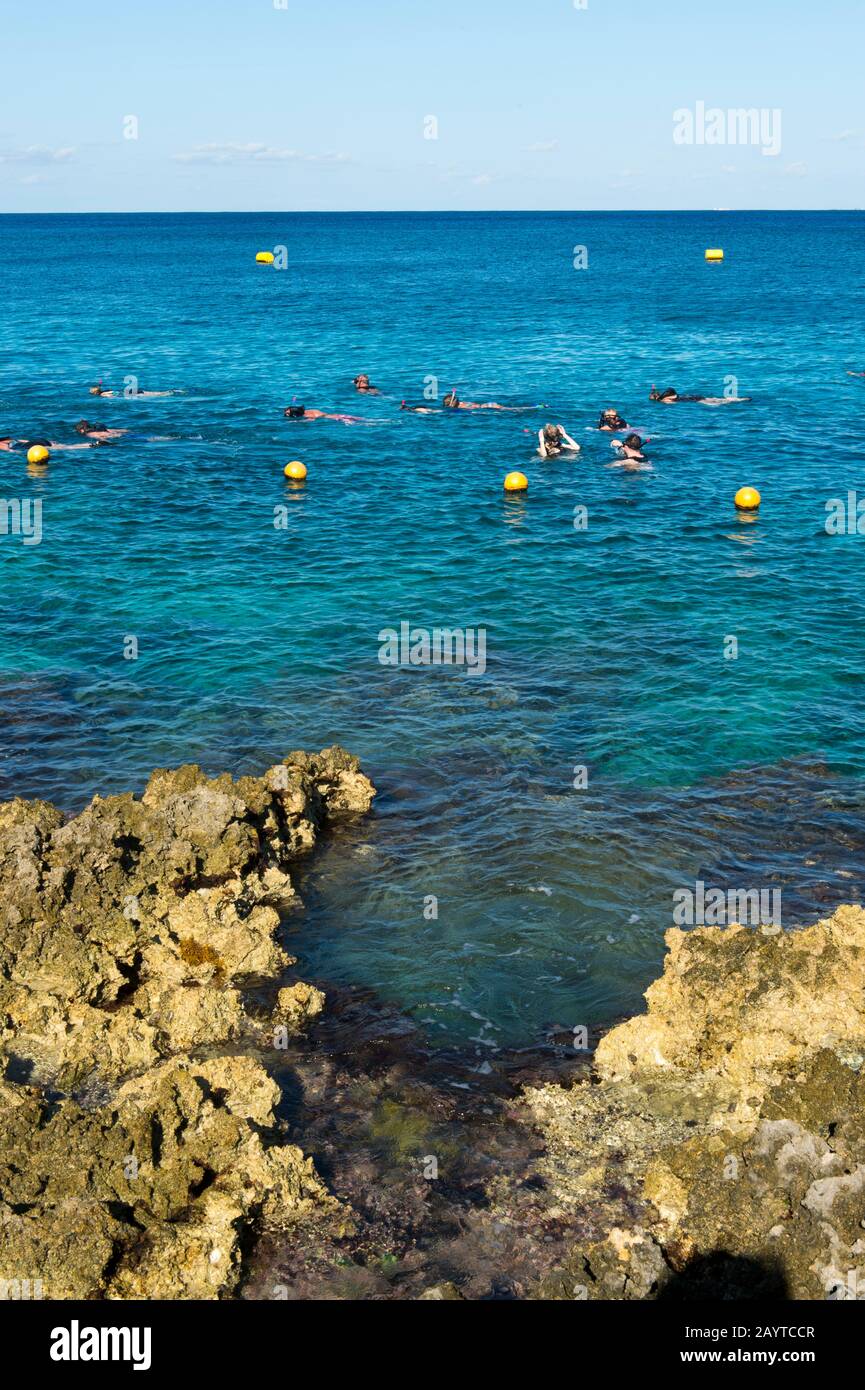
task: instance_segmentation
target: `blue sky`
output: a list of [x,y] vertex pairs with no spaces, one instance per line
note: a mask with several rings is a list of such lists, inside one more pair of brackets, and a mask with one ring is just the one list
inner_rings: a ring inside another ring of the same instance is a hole
[[[126,0],[2,0],[3,92],[0,102],[0,211],[741,208],[844,208],[865,206],[865,109],[860,72],[865,42],[864,0],[586,0],[448,0],[369,0],[364,6],[343,0]],[[781,150],[774,157],[747,143],[675,145],[673,112],[708,107],[780,110]],[[137,118],[138,139],[124,138],[124,118]],[[424,139],[425,117],[436,117],[438,139]]]

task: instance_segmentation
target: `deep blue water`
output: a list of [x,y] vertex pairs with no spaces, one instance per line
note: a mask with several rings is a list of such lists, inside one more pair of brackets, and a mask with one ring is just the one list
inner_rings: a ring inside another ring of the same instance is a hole
[[[152,767],[196,759],[210,770],[258,771],[289,749],[340,742],[359,755],[381,789],[376,816],[332,842],[304,884],[310,911],[296,943],[308,974],[370,986],[429,1024],[433,1038],[537,1043],[549,1027],[603,1022],[634,1008],[661,961],[673,890],[702,878],[716,887],[782,887],[786,922],[806,921],[863,894],[863,536],[827,536],[825,501],[865,485],[860,431],[865,385],[845,372],[865,368],[865,214],[588,214],[0,217],[0,434],[70,441],[81,416],[168,439],[53,456],[46,470],[28,470],[21,454],[0,454],[2,497],[43,499],[42,544],[0,535],[0,795],[41,795],[77,810],[93,793],[140,787]],[[379,629],[400,624],[487,628],[488,670],[390,669],[378,663]],[[606,404],[649,433],[653,471],[629,475],[613,467],[609,439],[589,429]],[[429,375],[470,399],[545,406],[522,414],[400,414],[400,399],[420,400]],[[752,404],[651,406],[651,383],[721,395],[731,374]],[[547,420],[562,422],[584,446],[578,460],[539,461],[533,432]],[[169,399],[93,400],[87,386],[132,375],[145,387],[183,390]],[[290,400],[363,416],[365,425],[284,422],[280,410]],[[737,517],[731,497],[746,482],[764,494],[758,519]],[[504,497],[501,478],[514,467],[529,474],[528,497]],[[287,271],[254,265],[256,250],[286,244]],[[310,469],[304,488],[286,485],[281,468],[296,457]],[[385,394],[359,398],[350,379],[366,369]],[[724,246],[724,266],[705,266],[705,247]],[[589,507],[588,531],[573,530],[575,505]],[[574,246],[588,246],[589,269],[572,268]],[[588,789],[573,789],[574,766],[589,767]],[[739,637],[738,660],[723,660],[726,636]],[[128,634],[140,642],[137,662],[122,657]],[[428,894],[439,898],[438,920],[422,916]],[[287,529],[274,528],[274,507],[286,504]]]

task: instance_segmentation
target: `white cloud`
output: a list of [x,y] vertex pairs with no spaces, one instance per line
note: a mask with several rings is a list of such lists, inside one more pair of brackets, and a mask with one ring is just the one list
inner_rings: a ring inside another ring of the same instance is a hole
[[831,140],[835,142],[845,142],[853,139],[857,137],[859,133],[857,130],[845,129],[839,133],[830,137]]
[[559,140],[551,140],[547,141],[537,142],[531,145],[527,149],[527,153],[552,153],[559,149]]
[[785,175],[792,177],[805,177],[808,172],[808,167],[806,163],[802,162],[797,162],[787,165],[784,171]]
[[0,152],[0,163],[28,163],[40,165],[46,165],[69,162],[75,154],[75,147],[69,147],[51,148],[39,145],[33,145],[5,152]]
[[227,142],[223,143],[213,142],[196,146],[190,151],[176,154],[173,158],[176,162],[213,164],[298,162],[329,165],[349,163],[349,157],[346,153],[328,154],[309,154],[294,150],[273,147],[258,143]]

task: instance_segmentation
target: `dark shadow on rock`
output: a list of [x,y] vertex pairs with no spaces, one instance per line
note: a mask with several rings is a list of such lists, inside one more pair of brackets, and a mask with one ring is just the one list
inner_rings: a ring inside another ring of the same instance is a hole
[[735,1255],[722,1249],[695,1256],[681,1271],[672,1275],[658,1292],[657,1301],[718,1300],[726,1301],[749,1300],[776,1301],[790,1299],[786,1277],[780,1265],[773,1261]]

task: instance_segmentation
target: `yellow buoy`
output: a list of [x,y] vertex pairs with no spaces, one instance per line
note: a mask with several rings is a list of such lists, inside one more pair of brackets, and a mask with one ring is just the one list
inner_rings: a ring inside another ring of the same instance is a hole
[[761,505],[761,495],[759,491],[752,487],[743,487],[737,491],[734,501],[737,508],[744,511],[756,510]]
[[256,254],[256,263],[272,264],[275,259],[274,253],[269,251],[261,251]]
[[284,467],[284,475],[293,480],[304,480],[307,476],[307,467],[300,461],[291,461]]
[[717,248],[710,248],[705,250],[705,259],[709,262],[719,262],[724,260],[724,253],[723,249]]
[[514,471],[505,476],[504,482],[504,489],[507,491],[525,491],[528,487],[528,479],[522,472]]
[[50,457],[50,452],[48,448],[40,445],[34,445],[27,451],[27,461],[31,464],[37,464],[46,462]]

